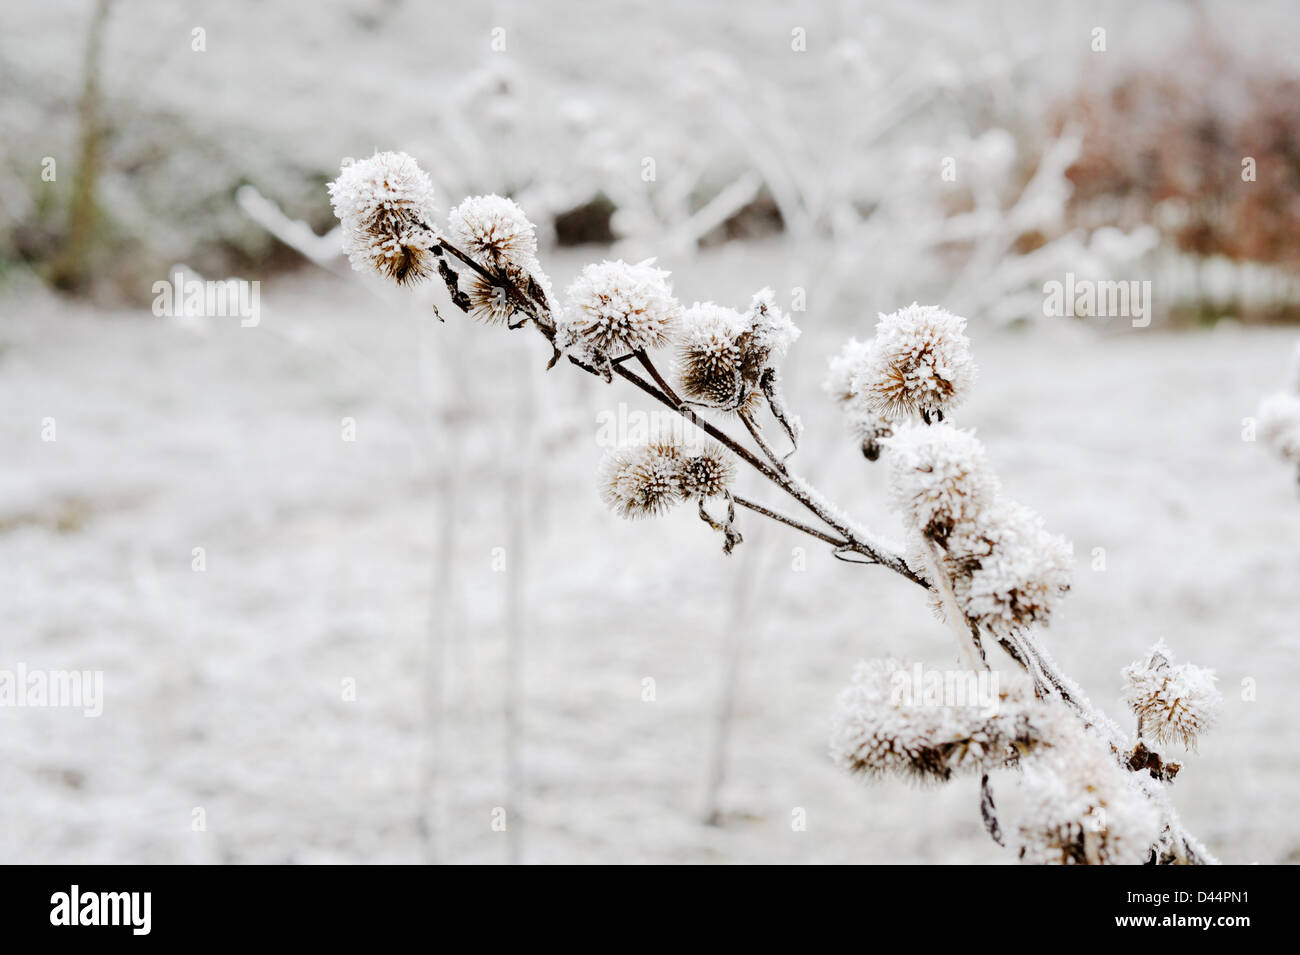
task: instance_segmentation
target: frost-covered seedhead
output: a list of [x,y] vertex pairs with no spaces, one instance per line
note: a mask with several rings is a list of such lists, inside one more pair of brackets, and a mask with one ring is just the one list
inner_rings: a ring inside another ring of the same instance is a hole
[[355,271],[373,270],[401,284],[420,281],[433,272],[431,249],[438,240],[432,226],[434,219],[434,191],[429,178],[409,155],[399,152],[376,152],[374,156],[360,161],[344,160],[338,179],[327,185],[333,208],[341,223],[343,247]]
[[682,499],[682,456],[680,446],[670,442],[652,442],[644,445],[623,447],[607,453],[600,470],[602,498],[611,509],[625,518],[658,517]]
[[1259,420],[1259,438],[1279,456],[1285,460],[1300,464],[1300,396],[1281,392],[1265,398],[1261,403],[1258,414]]
[[830,750],[833,761],[850,774],[872,779],[891,773],[918,781],[945,781],[958,772],[984,771],[1013,763],[1040,739],[1037,724],[1045,718],[1047,712],[1023,680],[1008,681],[998,689],[996,705],[952,705],[924,700],[911,693],[900,693],[900,686],[913,681],[911,666],[893,658],[860,662],[853,673],[852,683],[839,694],[832,723]]
[[927,422],[942,416],[963,401],[975,378],[975,366],[970,353],[970,343],[965,333],[966,320],[935,306],[913,305],[880,318],[872,346],[865,351],[851,381],[851,390],[861,396],[870,410],[893,422],[918,414]]
[[983,446],[971,431],[960,430],[948,424],[931,425],[903,424],[884,443],[889,452],[894,496],[910,525],[927,538],[943,545],[958,526],[972,523],[992,504],[998,492],[998,480],[987,464]]
[[[860,396],[853,386],[854,381],[864,364],[873,344],[873,340],[860,341],[853,337],[847,341],[830,361],[827,376],[823,383],[823,390],[839,403],[846,406],[858,405]],[[860,405],[867,410],[864,402]]]
[[850,433],[859,443],[864,457],[871,461],[875,461],[880,457],[885,439],[890,438],[894,433],[891,424],[865,407],[859,405],[845,408],[845,424]]
[[733,309],[707,302],[697,302],[683,312],[680,325],[677,371],[684,397],[718,407],[735,410],[743,404],[747,389],[743,369],[743,343],[751,330],[747,317]]
[[535,260],[525,262],[520,266],[511,261],[494,267],[505,280],[502,284],[467,269],[459,274],[459,286],[469,298],[469,311],[472,317],[486,324],[505,324],[512,320],[518,321],[521,313],[518,301],[507,290],[507,284],[523,291],[535,290],[543,302],[550,302],[550,281]]
[[734,462],[718,443],[710,441],[697,448],[689,448],[675,440],[656,440],[642,445],[624,446],[608,453],[601,465],[601,492],[605,503],[622,516],[629,518],[658,516],[680,501],[705,499],[726,495],[735,477]]
[[1198,738],[1216,722],[1223,703],[1222,696],[1215,686],[1216,678],[1214,671],[1189,664],[1174,665],[1168,647],[1161,640],[1149,652],[1147,656],[1124,669],[1125,700],[1139,718],[1140,735],[1147,735],[1163,743],[1179,742],[1189,749],[1194,749]]
[[1072,733],[1053,736],[1022,764],[1023,809],[1018,826],[1019,858],[1025,864],[1140,864],[1147,861],[1162,832],[1160,811],[1132,775],[1119,767],[1106,744],[1090,731],[1074,727]]
[[763,289],[754,296],[748,309],[743,313],[709,302],[695,304],[683,314],[677,370],[682,389],[688,400],[723,410],[751,413],[766,399],[769,409],[794,443],[801,425],[787,411],[782,395],[777,364],[800,334],[799,330],[777,306],[771,289]]
[[530,271],[536,264],[537,242],[535,228],[519,206],[513,200],[492,194],[467,198],[450,212],[448,218],[448,232],[454,244],[481,264],[498,268],[508,263]]
[[681,314],[681,307],[672,295],[667,272],[653,267],[650,260],[634,265],[618,260],[589,265],[568,289],[568,306],[557,324],[556,345],[562,349],[579,351],[589,356],[610,359],[665,345]]
[[871,409],[854,387],[854,382],[874,344],[874,340],[861,341],[851,338],[830,361],[827,375],[822,384],[823,390],[841,406],[847,430],[859,443],[864,456],[873,462],[880,457],[884,440],[892,436],[893,426],[890,421]]
[[776,306],[774,290],[765,288],[755,294],[746,313],[746,318],[751,332],[749,349],[751,361],[760,366],[767,366],[785,357],[790,347],[799,338],[800,330],[788,316]]
[[1002,637],[1034,625],[1049,625],[1052,613],[1069,590],[1073,564],[1073,545],[1062,537],[1047,531],[1039,514],[1013,501],[1000,498],[971,524],[958,529],[948,542],[948,554],[957,571],[953,576],[953,588],[959,606],[968,617]]
[[683,452],[681,458],[680,485],[683,496],[689,499],[704,499],[722,496],[728,492],[734,480],[735,468],[733,461],[720,445],[715,442],[708,442],[695,454]]
[[460,287],[465,291],[469,298],[471,316],[478,320],[487,324],[506,324],[518,310],[515,303],[507,293],[505,286],[493,282],[476,273],[467,270],[460,275]]

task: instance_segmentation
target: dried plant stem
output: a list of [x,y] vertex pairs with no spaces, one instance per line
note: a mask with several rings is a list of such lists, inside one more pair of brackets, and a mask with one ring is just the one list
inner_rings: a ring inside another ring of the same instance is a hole
[[761,429],[748,413],[742,411],[739,415],[741,420],[760,449],[778,471],[786,474],[786,467],[782,458],[777,455],[768,444],[762,435]]
[[989,669],[978,641],[978,630],[973,630],[969,620],[959,607],[949,578],[943,566],[938,546],[933,541],[927,541],[926,553],[930,574],[941,600],[945,618],[955,635],[957,643],[968,666],[974,671]]
[[[858,553],[926,588],[930,586],[907,563],[901,555],[894,553],[850,526],[845,518],[834,511],[809,484],[784,468],[771,466],[730,436],[699,416],[678,397],[655,367],[649,356],[642,352],[635,356],[653,380],[653,384],[626,367],[625,362],[611,363],[609,369],[705,432],[803,505],[843,538],[839,549]],[[491,273],[445,239],[440,239],[438,250],[456,259],[486,279],[503,288],[554,347],[554,322],[547,305],[519,288],[504,276]],[[590,373],[606,377],[603,371],[570,355],[570,362]],[[457,300],[453,293],[453,304],[467,312]],[[455,286],[449,281],[449,292]]]
[[733,494],[732,498],[735,503],[752,511],[805,533],[838,548],[842,548],[848,546],[846,541],[840,540],[815,528],[781,514],[739,495]]
[[843,516],[836,514],[804,480],[788,471],[780,472],[762,460],[730,436],[702,418],[687,406],[675,403],[665,394],[650,383],[622,365],[614,367],[614,372],[680,415],[720,442],[757,471],[808,509],[842,537],[844,542],[839,548],[858,553],[928,589],[929,585],[914,571],[900,555],[891,552],[876,542],[865,539],[862,533],[851,527]]
[[672,403],[677,408],[683,407],[684,403],[659,372],[645,351],[641,350],[637,352],[635,356],[663,393]]
[[706,784],[704,823],[719,826],[727,821],[722,799],[735,714],[735,705],[742,659],[747,638],[752,639],[751,626],[757,602],[752,599],[755,588],[761,589],[762,568],[758,550],[746,548],[741,557],[742,564],[732,566],[733,588],[724,626],[720,686],[715,713]]
[[[933,587],[897,553],[857,527],[799,475],[789,471],[762,437],[758,426],[745,414],[739,416],[768,462],[693,411],[673,390],[643,350],[633,355],[649,376],[649,381],[627,367],[626,359],[608,361],[600,368],[570,353],[568,362],[609,382],[616,374],[726,447],[760,475],[784,491],[835,532],[835,536],[785,516],[752,501],[732,495],[733,502],[763,516],[803,532],[833,546],[837,557],[853,552],[866,558],[862,563],[880,564],[927,590]],[[1026,670],[1042,695],[1055,696],[1069,706],[1083,723],[1094,727],[1115,746],[1118,741],[1114,727],[1089,705],[1072,681],[1061,675],[1028,631],[1011,638],[998,638],[998,643],[1016,663]],[[529,289],[521,289],[504,276],[493,274],[442,239],[434,254],[446,253],[507,292],[527,319],[531,319],[555,350],[551,366],[563,355],[555,345],[555,322],[548,302],[532,282]],[[930,573],[944,590],[943,598],[954,630],[960,630],[959,645],[975,668],[986,668],[980,630],[957,606],[950,587],[932,554]],[[1195,839],[1179,828],[1172,833],[1174,850],[1180,860],[1202,864],[1214,861]],[[441,266],[454,304],[466,312],[450,269],[443,270]]]

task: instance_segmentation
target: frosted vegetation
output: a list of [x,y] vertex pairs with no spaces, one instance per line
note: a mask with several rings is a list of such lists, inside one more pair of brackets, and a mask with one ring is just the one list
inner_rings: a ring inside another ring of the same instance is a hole
[[[1089,863],[1295,861],[1300,855],[1294,800],[1300,749],[1288,688],[1298,680],[1295,582],[1300,524],[1300,356],[1294,330],[1258,326],[1300,312],[1294,184],[1295,4],[1094,3],[1063,11],[1020,0],[970,19],[940,2],[819,4],[799,18],[809,49],[795,53],[788,5],[760,0],[746,14],[668,1],[643,18],[587,4],[579,30],[541,5],[338,0],[186,9],[171,3],[49,0],[7,18],[0,39],[0,387],[8,468],[0,492],[7,666],[98,667],[106,675],[103,719],[33,709],[4,724],[0,859],[25,862],[690,861]],[[143,309],[154,281],[173,276],[263,279],[261,324]],[[1155,325],[1045,316],[1045,286],[1152,277]],[[1090,52],[1089,31],[1105,21],[1110,50]],[[1256,157],[1259,179],[1242,186],[1241,156]]]
[[[558,305],[535,255],[531,228],[517,205],[494,196],[472,197],[455,208],[450,231],[427,217],[427,179],[406,154],[379,152],[365,160],[347,162],[329,190],[355,270],[376,272],[401,284],[438,273],[454,306],[512,330],[535,329],[554,350],[549,363],[633,386],[715,439],[695,455],[664,438],[610,449],[601,468],[602,498],[621,517],[660,517],[678,502],[695,502],[702,522],[723,535],[725,555],[742,542],[736,505],[826,543],[838,559],[887,568],[925,589],[938,616],[950,625],[970,674],[993,670],[986,647],[996,645],[1019,669],[1016,690],[970,719],[972,707],[896,693],[897,663],[859,667],[853,688],[839,696],[830,753],[841,766],[866,778],[889,773],[945,781],[964,769],[981,773],[979,806],[991,839],[1005,843],[989,776],[994,769],[1017,769],[1026,812],[1016,826],[1016,856],[1025,862],[1071,864],[1202,864],[1216,861],[1182,826],[1166,791],[1181,768],[1151,749],[1143,738],[1194,746],[1223,704],[1212,672],[1189,664],[1171,668],[1163,643],[1125,671],[1128,703],[1139,718],[1132,737],[1094,709],[1077,685],[1057,669],[1035,633],[1069,589],[1073,547],[1045,529],[1040,516],[1003,495],[977,438],[946,423],[974,386],[976,373],[964,319],[936,307],[910,306],[881,317],[871,341],[851,341],[831,364],[827,387],[858,423],[865,413],[878,417],[893,432],[883,443],[909,542],[904,555],[849,522],[789,466],[801,431],[787,412],[778,366],[799,334],[767,288],[756,295],[745,314],[698,302],[686,310],[674,298],[667,270],[607,260],[584,268]],[[737,463],[746,465],[814,517],[812,525],[732,492]],[[739,419],[758,453],[695,409],[720,411]],[[465,292],[467,281],[495,294],[497,314],[484,316]],[[665,378],[651,355],[677,342],[679,373]],[[793,447],[778,455],[765,436],[770,426],[781,426]]]

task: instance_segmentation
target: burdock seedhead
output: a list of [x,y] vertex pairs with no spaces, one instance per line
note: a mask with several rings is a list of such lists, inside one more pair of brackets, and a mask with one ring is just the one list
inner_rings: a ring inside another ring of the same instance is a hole
[[751,335],[750,324],[745,316],[733,309],[707,302],[697,302],[684,312],[681,322],[677,371],[683,395],[687,399],[725,410],[739,410],[757,382],[747,383],[744,368],[747,344]]
[[434,194],[431,181],[410,156],[401,152],[376,152],[372,157],[359,161],[345,160],[338,178],[327,186],[332,204],[342,227],[344,249],[354,269],[360,271],[374,271],[402,285],[421,281],[433,272],[433,256],[430,250],[438,242],[434,227]]
[[1190,664],[1174,665],[1172,653],[1161,640],[1148,653],[1144,659],[1136,661],[1123,671],[1125,682],[1125,700],[1138,717],[1141,734],[1163,743],[1180,742],[1185,748],[1194,749],[1200,736],[1216,723],[1223,701],[1222,695],[1215,686],[1216,678],[1214,671]]
[[566,310],[556,323],[556,346],[566,350],[576,350],[591,358],[608,360],[665,345],[681,313],[681,307],[673,296],[667,280],[670,273],[653,267],[652,260],[633,265],[617,260],[588,265],[568,289]]
[[629,519],[659,516],[682,499],[682,458],[680,446],[669,442],[654,442],[644,445],[625,446],[609,452],[602,463],[600,471],[601,496],[605,503],[618,514]]
[[468,197],[448,214],[448,233],[451,240],[461,249],[481,264],[497,268],[509,264],[529,270],[536,265],[537,242],[535,228],[519,206],[512,200],[493,194]]
[[870,410],[893,422],[918,414],[924,421],[938,420],[964,400],[975,376],[975,366],[970,355],[970,343],[964,331],[966,320],[935,306],[920,306],[914,303],[908,307],[880,317],[875,338],[862,355],[851,382],[851,391],[860,396]]

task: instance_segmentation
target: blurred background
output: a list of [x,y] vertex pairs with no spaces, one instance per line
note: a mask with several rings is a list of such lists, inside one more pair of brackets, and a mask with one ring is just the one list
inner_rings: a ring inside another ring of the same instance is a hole
[[[928,790],[842,778],[825,755],[830,712],[857,659],[889,653],[949,666],[951,641],[910,585],[880,570],[844,565],[791,532],[741,515],[745,542],[732,558],[690,513],[627,524],[599,505],[595,475],[609,421],[633,423],[648,409],[629,391],[556,367],[538,335],[472,325],[432,286],[397,291],[347,268],[325,189],[343,158],[404,149],[432,175],[444,212],[468,193],[510,194],[539,226],[543,262],[559,290],[590,260],[656,256],[682,298],[741,306],[768,285],[805,331],[786,362],[788,397],[807,428],[793,465],[862,521],[896,535],[884,474],[857,453],[820,386],[828,359],[848,336],[869,337],[878,315],[919,299],[968,316],[981,381],[958,423],[977,429],[1008,489],[1076,543],[1076,587],[1044,641],[1062,665],[1122,724],[1118,671],[1163,637],[1179,658],[1218,669],[1227,704],[1221,726],[1188,761],[1173,794],[1188,827],[1228,862],[1296,862],[1297,717],[1287,698],[1300,674],[1300,501],[1292,469],[1246,437],[1260,396],[1284,386],[1300,323],[1300,18],[1293,2],[1007,3],[978,8],[929,0],[784,4],[440,2],[365,0],[223,5],[51,0],[10,12],[0,42],[0,427],[7,466],[0,477],[0,667],[103,670],[105,711],[0,708],[0,861],[20,862],[1011,862],[982,832],[974,780]],[[1045,315],[1045,282],[1150,281],[1150,322]],[[185,279],[258,281],[259,319],[155,312],[155,283]],[[783,505],[755,482],[744,493]]]

